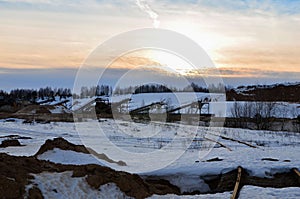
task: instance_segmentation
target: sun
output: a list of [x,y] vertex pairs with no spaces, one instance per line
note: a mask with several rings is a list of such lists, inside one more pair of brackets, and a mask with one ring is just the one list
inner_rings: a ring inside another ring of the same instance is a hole
[[186,75],[188,71],[190,71],[194,69],[194,66],[187,61],[182,57],[179,55],[174,54],[176,53],[165,51],[166,50],[154,49],[148,49],[150,50],[145,50],[143,53],[146,57],[154,61],[159,63],[161,65],[161,69],[163,69],[170,72],[176,73],[179,75]]

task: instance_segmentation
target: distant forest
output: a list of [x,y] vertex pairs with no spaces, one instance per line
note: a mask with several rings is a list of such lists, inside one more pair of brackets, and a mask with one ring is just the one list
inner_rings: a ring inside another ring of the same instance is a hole
[[54,99],[57,96],[61,98],[65,98],[73,96],[72,95],[71,89],[67,88],[57,88],[45,87],[47,88],[33,89],[14,89],[9,92],[9,93],[5,91],[1,90],[0,91],[0,100],[10,101],[19,100],[24,100],[28,101],[35,102],[38,100]]
[[220,84],[216,86],[211,84],[208,88],[202,87],[194,83],[190,83],[192,84],[182,89],[179,89],[175,87],[171,87],[163,85],[155,84],[150,84],[139,86],[131,86],[124,88],[116,87],[114,90],[111,86],[105,85],[101,85],[90,87],[83,87],[82,86],[80,95],[73,94],[74,98],[83,98],[97,96],[104,96],[119,95],[130,94],[151,93],[156,93],[177,92],[200,92],[209,93],[207,92],[217,93],[224,92],[224,88],[225,87]]
[[70,88],[54,88],[48,87],[37,89],[14,89],[9,92],[4,91],[0,89],[0,101],[7,101],[24,100],[32,102],[36,102],[39,100],[50,100],[56,97],[63,99],[73,96],[73,98],[84,98],[96,96],[102,96],[121,95],[128,94],[151,93],[176,92],[206,92],[204,93],[212,92],[216,93],[220,92],[224,92],[224,87],[221,85],[210,85],[208,88],[202,87],[194,83],[190,83],[192,84],[182,89],[155,84],[151,84],[139,86],[131,86],[124,88],[117,87],[114,89],[108,85],[101,85],[88,87],[83,85],[79,94],[72,92]]

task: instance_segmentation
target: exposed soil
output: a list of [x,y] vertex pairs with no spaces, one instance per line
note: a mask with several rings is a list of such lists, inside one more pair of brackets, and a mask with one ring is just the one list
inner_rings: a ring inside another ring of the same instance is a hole
[[58,148],[64,150],[70,150],[72,151],[79,152],[87,154],[91,154],[95,156],[100,159],[107,161],[105,162],[113,163],[117,164],[121,166],[126,166],[126,163],[122,161],[115,161],[109,158],[109,157],[102,153],[100,154],[90,148],[87,148],[83,145],[77,145],[70,143],[64,139],[62,138],[56,138],[52,140],[47,140],[40,148],[38,152],[34,155],[36,157],[41,154],[42,154],[47,151],[52,150],[55,148]]
[[34,156],[36,157],[41,154],[45,153],[47,151],[55,149],[53,148],[58,148],[64,150],[69,150],[73,151],[78,152],[89,154],[89,152],[84,145],[76,145],[69,142],[62,138],[55,138],[52,140],[48,139],[40,148],[36,154]]
[[[242,86],[237,88],[239,89],[233,89],[229,91],[226,92],[226,96],[228,101],[236,100],[239,101],[276,101],[297,102],[295,103],[300,102],[299,95],[300,97],[300,83],[292,85],[287,85],[281,84],[268,86],[262,87],[264,86]],[[239,90],[243,90],[239,92],[236,91]]]
[[9,139],[7,140],[3,140],[0,146],[0,148],[5,148],[11,146],[22,146],[18,140],[16,139]]

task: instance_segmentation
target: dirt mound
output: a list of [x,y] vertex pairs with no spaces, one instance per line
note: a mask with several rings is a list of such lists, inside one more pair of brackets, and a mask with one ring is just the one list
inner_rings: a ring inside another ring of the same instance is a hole
[[[30,184],[31,174],[37,174],[43,172],[48,172],[52,173],[56,172],[73,171],[73,177],[82,177],[87,176],[86,179],[87,183],[93,188],[97,189],[102,185],[109,183],[115,183],[120,189],[123,192],[127,195],[136,198],[145,198],[150,196],[153,194],[179,194],[179,188],[176,187],[167,183],[153,182],[147,182],[137,175],[113,170],[109,168],[98,165],[65,165],[52,163],[48,161],[39,160],[34,157],[21,157],[11,156],[4,153],[0,153],[0,198],[24,198],[25,194],[25,186]],[[33,187],[29,192],[29,198],[42,198],[41,192],[37,187]]]
[[100,154],[90,148],[87,148],[83,145],[76,145],[69,142],[62,138],[56,138],[52,140],[47,140],[40,148],[38,152],[34,155],[36,157],[41,154],[45,153],[47,151],[55,149],[53,148],[58,148],[64,150],[69,150],[77,152],[79,152],[87,154],[91,154],[98,158],[107,161],[105,162],[113,163],[117,164],[121,166],[126,166],[126,163],[122,161],[115,161],[109,158],[109,157],[102,153]]
[[241,101],[278,101],[295,102],[299,102],[300,90],[300,83],[296,83],[294,84],[279,84],[264,86],[257,85],[249,86],[241,86],[235,89],[232,89],[226,92],[226,96],[228,101],[234,101],[232,100]]
[[5,148],[11,146],[22,146],[18,140],[16,139],[9,139],[7,140],[3,140],[0,146],[0,148]]
[[16,112],[19,114],[31,114],[36,113],[45,114],[49,114],[52,112],[49,110],[55,109],[55,107],[46,105],[45,106],[37,105],[29,105]]
[[69,150],[73,151],[78,152],[89,154],[89,152],[84,145],[76,145],[71,143],[60,137],[61,138],[55,138],[52,140],[49,139],[41,146],[39,150],[34,156],[37,156],[46,152],[47,151],[55,149],[53,148],[58,148],[64,150]]
[[70,113],[70,112],[66,107],[59,105],[28,105],[17,112],[16,114],[22,115],[31,114],[49,114],[62,113],[60,114],[66,113]]

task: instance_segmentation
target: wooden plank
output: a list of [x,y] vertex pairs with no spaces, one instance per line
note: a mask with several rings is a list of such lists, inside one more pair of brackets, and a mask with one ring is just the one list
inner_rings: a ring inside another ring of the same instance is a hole
[[258,147],[246,142],[242,141],[227,137],[222,135],[218,135],[213,133],[208,133],[210,134],[221,138],[225,140],[229,140],[235,142],[239,142],[237,143],[243,144],[252,148],[258,148]]
[[221,143],[221,142],[213,140],[209,138],[207,138],[205,137],[206,140],[219,144],[221,147],[225,148],[230,151],[232,151],[232,149]]
[[240,167],[238,167],[238,173],[237,178],[233,192],[232,197],[231,195],[231,199],[236,199],[238,194],[240,181],[241,181],[242,172],[242,168]]
[[243,144],[252,148],[258,148],[258,147],[246,142],[242,141],[227,137],[220,135],[221,138],[225,140],[228,140],[240,143],[241,144]]
[[300,177],[300,173],[298,169],[294,168],[293,170],[298,176],[299,177]]

